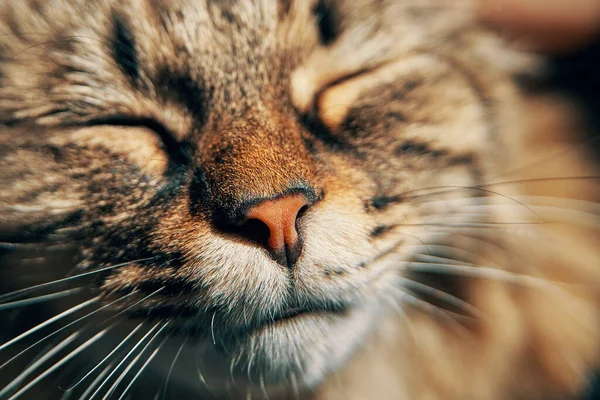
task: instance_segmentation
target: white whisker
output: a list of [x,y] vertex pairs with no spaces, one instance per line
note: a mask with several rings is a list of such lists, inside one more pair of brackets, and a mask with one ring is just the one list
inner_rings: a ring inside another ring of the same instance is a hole
[[422,272],[452,275],[457,275],[476,278],[493,279],[515,284],[532,286],[544,289],[548,289],[559,290],[558,284],[569,284],[566,282],[553,281],[529,275],[520,274],[500,269],[480,266],[433,263],[415,262],[403,262],[403,268],[407,270],[412,270]]
[[157,322],[133,347],[121,360],[106,378],[94,392],[89,398],[88,400],[92,400],[102,389],[106,385],[110,379],[126,361],[145,340],[149,336],[157,329],[161,322]]
[[61,313],[34,327],[3,344],[0,347],[0,351],[1,351],[24,338],[57,321],[86,307],[99,301],[101,297],[97,295],[97,297],[91,299],[73,307]]
[[[457,190],[464,190],[477,191],[491,195],[490,197],[504,199],[517,204],[527,210],[543,221],[543,219],[533,210],[527,205],[522,202],[511,195],[507,195],[496,191],[484,188],[480,186],[453,186],[449,185],[447,186],[432,187],[431,189],[443,189],[437,192],[427,193],[419,195],[415,195],[405,196],[405,194],[398,197],[404,200],[412,200],[435,195],[439,195],[451,192]],[[410,192],[416,192],[425,190],[427,189],[416,189]]]
[[[88,395],[92,392],[98,383],[111,371],[112,371],[112,368],[116,361],[110,363],[92,382],[86,390],[79,398],[83,400],[86,399]],[[74,392],[67,392],[68,396],[69,395]]]
[[[531,210],[542,219],[536,217],[536,221],[492,221],[497,225],[501,224],[508,225],[530,225],[563,223],[576,224],[596,230],[600,229],[600,204],[598,203],[566,198],[543,196],[527,196],[517,195],[512,197]],[[502,202],[496,199],[492,202],[485,198],[462,198],[427,201],[418,204],[427,211],[427,206],[443,206],[448,212],[443,215],[433,210],[431,215],[426,217],[424,222],[435,222],[431,225],[441,225],[441,222],[454,221],[461,222],[459,218],[496,217],[503,214],[506,210],[513,211],[519,211],[520,206],[513,203]]]
[[213,389],[212,388],[208,383],[203,374],[199,365],[198,364],[198,359],[196,362],[196,367],[200,383],[200,384],[210,392],[213,393]]
[[111,270],[133,264],[137,262],[146,261],[156,258],[157,257],[151,257],[149,258],[139,259],[118,264],[112,266],[106,267],[91,271],[86,272],[76,275],[64,278],[59,279],[54,281],[44,283],[21,289],[1,295],[0,296],[0,301],[4,301],[34,291],[47,287],[54,285],[71,281],[77,279],[95,274],[106,271]]
[[[107,319],[105,322],[107,322],[124,314],[125,313],[129,310],[136,306],[163,290],[165,288],[164,286],[135,302],[125,308],[121,310],[116,314]],[[136,290],[124,296],[124,298],[132,295],[137,293],[137,290]]]
[[[423,259],[419,260],[419,261],[423,262],[438,263],[440,262],[445,263],[450,263],[460,265],[465,263],[454,259],[445,257],[437,256],[432,255],[427,253],[415,253],[417,252],[413,253],[415,257],[419,257]],[[450,249],[450,246],[444,246],[445,247],[449,247]]]
[[292,389],[293,397],[294,395],[294,400],[300,400],[300,393],[299,389],[298,380],[295,373],[293,371],[290,375],[290,384]]
[[469,319],[469,317],[446,310],[436,306],[398,288],[396,296],[398,296],[407,303],[431,315],[436,316],[450,323],[450,324],[458,334],[470,334],[467,330],[459,321],[459,319]]
[[[153,352],[147,359],[134,376],[131,380],[128,385],[124,390],[118,400],[122,400],[129,390],[133,385],[141,374],[156,355],[161,349],[164,344],[169,338],[171,336],[166,336],[163,340]],[[143,351],[136,357],[140,357]],[[134,360],[133,364],[138,360]]]
[[189,334],[188,336],[186,336],[178,350],[172,362],[167,375],[162,393],[162,399],[165,399],[166,397],[168,386],[171,376],[177,361],[179,357],[189,338]]
[[394,293],[387,293],[382,299],[391,307],[394,312],[399,315],[402,321],[407,328],[409,332],[412,341],[416,346],[416,339],[413,326],[412,327],[411,321],[406,311],[404,310],[395,297]]
[[600,180],[600,176],[573,176],[569,177],[557,177],[535,178],[528,178],[506,181],[492,182],[478,185],[483,187],[496,186],[512,185],[526,183],[551,182],[561,181],[594,180]]
[[469,303],[457,297],[443,291],[413,280],[403,277],[396,277],[404,282],[404,286],[411,286],[422,292],[426,293],[443,301],[476,317],[483,320],[487,318],[481,311]]
[[216,339],[214,329],[214,324],[216,313],[213,313],[213,315],[211,321],[211,334],[212,338],[213,346],[216,346]]
[[0,398],[2,398],[31,374],[47,361],[59,352],[79,336],[81,332],[77,331],[69,336],[51,349],[41,357],[24,370],[14,379],[8,384],[0,391]]
[[67,392],[71,391],[76,387],[88,377],[105,363],[114,354],[125,345],[130,338],[142,327],[145,322],[146,321],[142,321],[107,355],[78,381],[65,390]]
[[269,400],[269,397],[266,388],[264,380],[264,375],[261,373],[259,376],[260,387],[262,392],[263,396],[264,399]]
[[148,341],[136,356],[124,370],[121,374],[115,381],[105,394],[102,400],[107,400],[112,394],[116,389],[120,383],[127,374],[133,367],[141,357],[145,351],[168,325],[169,325],[170,321],[167,321]]
[[45,371],[29,383],[8,399],[9,400],[15,400],[32,387],[34,386],[47,376],[66,363],[78,354],[94,343],[104,335],[110,328],[110,327],[101,331],[78,347]]
[[[596,180],[600,180],[600,176],[579,176],[577,177],[561,177],[539,178],[530,178],[506,181],[493,182],[469,186],[451,185],[446,185],[426,187],[413,189],[395,196],[396,197],[404,199],[410,199],[431,196],[435,196],[461,190],[475,190],[499,195],[502,197],[511,198],[503,194],[485,188],[497,186],[517,185],[525,183],[550,182],[557,181]],[[422,194],[411,195],[413,193],[418,193],[421,192],[426,192]]]
[[[496,222],[489,222],[475,223],[471,222],[459,223],[447,223],[440,220],[436,220],[440,222],[430,223],[421,223],[405,224],[401,224],[401,226],[406,227],[422,227],[445,228],[477,228],[500,229],[500,230],[504,229],[508,226],[522,225],[527,226],[532,226],[551,223],[551,221],[538,222],[528,221],[518,221]],[[463,214],[467,216],[469,214]],[[457,216],[455,213],[455,217]]]
[[[556,223],[561,222],[574,223],[594,229],[600,229],[600,213],[587,212],[575,209],[552,206],[546,206],[532,205],[539,213],[550,216],[553,220],[547,220],[548,223]],[[474,209],[485,209],[499,211],[501,207],[511,207],[507,205],[489,205],[487,206],[474,206],[468,207]]]
[[251,374],[252,367],[254,362],[255,353],[253,350],[250,354],[249,359],[248,357],[247,374],[248,379],[253,385],[253,382]]
[[236,388],[239,389],[239,388],[235,379],[234,372],[235,367],[236,365],[236,361],[237,357],[232,357],[232,358],[229,364],[229,372],[231,381]]
[[85,288],[77,288],[54,293],[31,298],[22,300],[13,301],[8,303],[0,304],[0,311],[3,311],[16,308],[23,307],[34,304],[37,304],[56,299],[62,298],[81,292]]
[[[422,250],[418,250],[414,251],[411,253],[426,260],[424,262],[447,263],[462,265],[466,264],[473,266],[475,265],[465,260],[478,260],[480,263],[497,267],[496,263],[492,262],[491,259],[485,258],[480,254],[466,249],[453,246],[431,244],[426,246],[415,245],[410,247],[415,247]],[[504,251],[498,246],[479,237],[474,237],[460,233],[452,233],[452,235],[461,237],[461,240],[475,243],[481,246],[488,246],[488,248],[499,252],[500,255]],[[432,255],[430,250],[439,250],[452,253],[453,258],[445,257],[438,255]],[[440,236],[443,237],[447,235],[443,234]]]
[[[566,205],[573,209],[584,209],[595,214],[600,214],[600,203],[571,198],[550,196],[530,195],[515,194],[510,197],[520,201],[531,207],[542,206],[555,206],[559,205],[566,209]],[[487,206],[491,207],[502,206],[520,208],[520,205],[516,204],[512,201],[502,201],[506,199],[493,199],[492,202],[490,197],[460,197],[462,198],[438,199],[417,202],[420,205],[450,205],[458,207],[466,207]]]
[[21,351],[10,359],[5,362],[0,366],[0,370],[17,358],[39,344],[63,331],[83,320],[111,306],[116,303],[121,301],[136,293],[137,292],[133,292],[109,303],[71,322],[65,325],[53,332],[47,335]]

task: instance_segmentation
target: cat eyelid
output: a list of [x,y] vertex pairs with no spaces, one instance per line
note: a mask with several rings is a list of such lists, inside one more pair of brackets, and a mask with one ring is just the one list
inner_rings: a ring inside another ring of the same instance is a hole
[[160,140],[168,157],[173,164],[180,165],[189,165],[192,161],[189,143],[177,140],[168,128],[163,124],[153,118],[145,117],[135,117],[123,115],[115,115],[91,120],[85,124],[89,126],[98,126],[105,125],[119,127],[135,127],[147,129],[153,132]]

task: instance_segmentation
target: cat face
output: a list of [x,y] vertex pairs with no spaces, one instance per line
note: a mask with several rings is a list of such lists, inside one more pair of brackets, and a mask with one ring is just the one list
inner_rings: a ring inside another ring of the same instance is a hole
[[[481,193],[466,189],[485,181],[513,152],[502,139],[501,108],[495,104],[506,84],[486,61],[461,9],[420,2],[324,1],[320,2],[74,1],[53,3],[15,1],[1,8],[11,37],[0,38],[0,116],[3,153],[0,172],[9,189],[2,192],[2,230],[7,238],[26,237],[27,241],[75,243],[80,254],[77,274],[102,269],[95,277],[92,290],[106,302],[129,296],[112,308],[127,309],[129,317],[170,324],[168,330],[193,334],[194,340],[211,344],[233,365],[271,385],[297,378],[303,386],[314,386],[348,359],[390,309],[389,298],[396,298],[403,263],[422,251],[428,227],[453,216],[455,223],[477,223],[481,217],[461,213],[453,199],[481,198]],[[419,189],[453,186],[455,190],[423,198]]]

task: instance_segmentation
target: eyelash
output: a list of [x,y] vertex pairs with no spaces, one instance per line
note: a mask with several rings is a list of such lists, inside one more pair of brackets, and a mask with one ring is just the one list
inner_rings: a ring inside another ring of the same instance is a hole
[[190,165],[192,160],[191,153],[191,149],[188,142],[180,142],[175,139],[169,130],[164,125],[152,118],[145,118],[125,116],[112,116],[107,118],[96,119],[88,122],[87,125],[94,125],[92,126],[104,125],[124,127],[136,127],[145,128],[156,134],[159,138],[169,158],[170,162],[174,166]]

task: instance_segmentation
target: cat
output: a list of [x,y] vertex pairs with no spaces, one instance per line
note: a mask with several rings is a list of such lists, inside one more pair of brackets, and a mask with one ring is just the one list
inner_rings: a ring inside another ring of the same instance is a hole
[[1,311],[2,323],[0,398],[98,398],[499,399],[567,399],[584,395],[600,358],[598,212],[594,157],[579,142],[578,109],[562,97],[541,93],[526,96],[514,76],[541,77],[545,61],[509,49],[497,35],[479,26],[467,4],[438,0],[5,0],[0,7],[0,162]]

